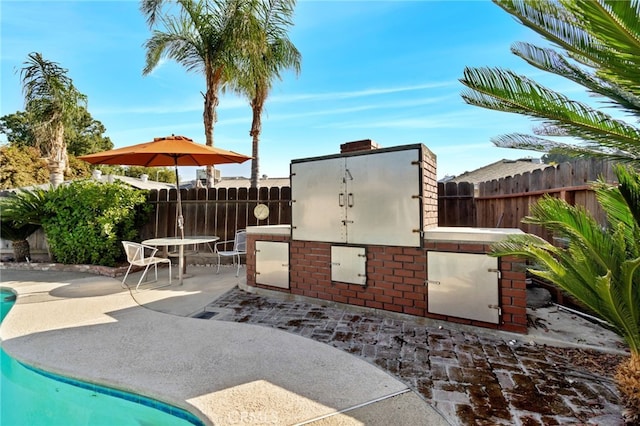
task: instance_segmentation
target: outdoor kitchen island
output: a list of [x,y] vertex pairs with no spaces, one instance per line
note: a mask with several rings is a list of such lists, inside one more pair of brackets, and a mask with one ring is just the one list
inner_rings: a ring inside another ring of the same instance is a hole
[[489,256],[490,244],[522,230],[516,229],[441,228],[437,226],[437,202],[436,157],[423,143],[382,148],[370,139],[341,144],[341,154],[291,160],[291,225],[247,227],[247,285],[249,289],[264,288],[327,301],[522,333],[527,333],[525,268],[522,260],[509,257],[498,258]]
[[291,239],[291,228],[287,225],[249,227],[247,231],[247,285],[249,289],[269,289],[327,301],[401,313],[465,324],[522,333],[527,332],[525,271],[521,259],[505,257],[495,258],[486,255],[490,244],[514,233],[521,233],[520,229],[432,228],[425,232],[424,248],[374,245],[352,247],[323,242],[297,241]]

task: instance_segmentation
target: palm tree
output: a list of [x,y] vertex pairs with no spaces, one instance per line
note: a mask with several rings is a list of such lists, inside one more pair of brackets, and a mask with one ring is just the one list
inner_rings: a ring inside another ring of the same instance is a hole
[[[567,248],[558,248],[533,235],[514,236],[492,247],[495,256],[518,255],[535,261],[530,272],[552,282],[570,293],[610,323],[629,345],[632,356],[619,366],[616,380],[627,409],[625,416],[628,421],[637,423],[640,419],[640,210],[640,176],[636,170],[619,166],[615,169],[620,185],[615,188],[600,181],[595,187],[598,200],[608,217],[608,225],[604,229],[583,209],[572,206],[562,200],[546,197],[531,208],[531,214],[524,222],[546,227],[569,242]],[[562,50],[543,48],[526,43],[515,43],[512,52],[539,69],[559,75],[579,84],[610,106],[638,120],[640,113],[640,2],[607,0],[565,0],[561,1],[493,0],[502,8]],[[461,82],[469,88],[461,95],[467,103],[485,108],[526,115],[542,121],[532,134],[505,134],[492,140],[498,146],[528,149],[579,156],[598,156],[637,166],[640,162],[640,129],[584,103],[578,102],[511,71],[494,68],[466,68]],[[541,136],[571,137],[579,143],[561,143]]]
[[264,106],[273,82],[276,78],[281,79],[281,70],[293,68],[296,74],[300,73],[301,59],[301,54],[289,39],[287,30],[292,24],[291,18],[296,4],[296,0],[264,0],[257,5],[256,16],[262,33],[260,37],[256,38],[256,46],[246,51],[254,54],[242,60],[238,76],[234,82],[236,91],[243,93],[249,98],[252,111],[252,123],[250,133],[252,143],[251,187],[257,187],[259,171],[259,141],[262,128],[261,118]]
[[37,188],[31,191],[20,191],[16,193],[12,193],[0,201],[0,235],[5,239],[12,241],[12,245],[15,261],[20,262],[30,259],[30,245],[27,238],[41,227],[41,219],[44,215],[44,206],[45,205],[47,190]]
[[[608,106],[631,116],[636,122],[640,111],[640,46],[640,1],[597,0],[539,1],[494,0],[494,2],[516,18],[524,25],[534,30],[564,51],[535,46],[528,43],[516,43],[511,47],[512,52],[537,68],[566,78],[586,88],[588,92]],[[632,162],[640,162],[640,129],[588,105],[571,99],[536,82],[514,72],[497,68],[474,68],[466,67],[461,82],[469,88],[461,95],[467,103],[485,108],[526,115],[542,121],[543,125],[535,128],[534,135],[514,133],[491,139],[496,146],[571,154],[575,156],[597,156]],[[540,136],[570,137],[582,141],[582,144],[561,143]]]
[[67,75],[67,70],[62,68],[56,63],[44,59],[40,53],[33,52],[28,55],[28,59],[21,70],[21,76],[25,101],[25,110],[35,125],[33,131],[37,145],[47,158],[51,184],[55,187],[63,182],[68,160],[66,143],[64,137],[64,130],[74,118],[82,106],[86,106],[86,97],[75,89],[71,79]]
[[573,206],[557,198],[546,196],[531,207],[531,215],[524,218],[522,222],[544,227],[568,242],[568,247],[560,248],[533,234],[517,234],[492,246],[492,256],[521,256],[534,262],[529,269],[530,273],[555,284],[575,297],[612,326],[615,332],[625,339],[632,353],[630,362],[621,364],[616,378],[626,404],[637,416],[640,405],[640,290],[640,192],[640,175],[628,168],[619,165],[614,169],[619,182],[618,188],[601,181],[594,185],[597,198],[608,218],[608,229],[603,232],[602,225],[582,206]]
[[6,219],[3,217],[0,221],[0,232],[3,238],[12,242],[12,248],[15,262],[19,262],[30,261],[31,258],[30,245],[27,238],[41,227],[38,225],[28,224],[18,225],[14,222]]
[[[163,14],[162,9],[168,0],[142,0],[141,9],[152,29],[158,20],[163,26],[164,31],[154,30],[152,36],[146,43],[146,63],[142,74],[147,75],[153,71],[161,59],[166,56],[182,65],[189,71],[204,73],[206,84],[203,118],[207,146],[214,146],[214,125],[217,120],[216,111],[219,101],[219,94],[227,82],[234,78],[237,63],[236,58],[242,50],[247,48],[249,42],[259,34],[253,15],[254,0],[179,0],[175,1],[181,8],[178,16]],[[207,167],[207,178],[209,186],[213,185],[213,167]]]

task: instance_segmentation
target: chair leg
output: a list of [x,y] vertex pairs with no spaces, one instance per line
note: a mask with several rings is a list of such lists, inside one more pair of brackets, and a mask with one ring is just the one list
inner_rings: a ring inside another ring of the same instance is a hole
[[123,279],[121,285],[123,288],[126,287],[125,281],[133,265],[131,263],[128,268]]
[[[236,277],[240,276],[239,275],[240,265],[240,256],[238,253],[237,258],[237,268]],[[234,264],[235,262],[235,255],[234,257]]]
[[221,258],[220,254],[218,254],[217,259],[217,272],[218,274],[220,270],[220,266]]
[[151,264],[147,265],[137,284],[136,289],[137,290],[142,281],[146,275],[150,265]]

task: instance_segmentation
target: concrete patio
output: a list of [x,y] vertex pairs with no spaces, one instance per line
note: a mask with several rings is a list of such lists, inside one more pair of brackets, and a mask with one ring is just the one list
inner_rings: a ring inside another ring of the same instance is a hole
[[[200,314],[215,300],[240,284],[234,269],[227,267],[218,276],[213,268],[191,267],[183,286],[168,285],[166,270],[159,270],[160,282],[143,284],[138,292],[122,288],[118,279],[84,273],[57,271],[53,265],[45,271],[1,269],[2,287],[13,289],[18,295],[16,303],[0,328],[3,348],[11,356],[35,367],[81,380],[98,383],[144,395],[185,409],[197,415],[207,424],[297,424],[333,424],[348,425],[371,424],[449,424],[428,403],[408,386],[376,366],[333,347],[284,331],[254,325],[223,321],[209,321],[191,317]],[[131,284],[136,283],[139,272],[127,278]]]
[[[18,302],[0,330],[5,352],[37,367],[84,380],[95,381],[150,396],[194,412],[211,424],[257,424],[256,419],[268,419],[275,424],[361,424],[374,425],[403,424],[579,424],[620,425],[621,411],[612,377],[593,374],[569,360],[559,346],[622,357],[626,352],[619,338],[601,327],[554,308],[530,312],[542,326],[533,328],[525,336],[346,306],[292,297],[283,293],[260,290],[258,295],[247,291],[244,277],[235,278],[235,269],[227,265],[218,276],[214,268],[190,266],[183,286],[168,285],[166,270],[159,270],[160,282],[143,284],[139,292],[122,289],[118,279],[73,272],[1,270],[2,286],[13,288],[19,295]],[[134,286],[139,272],[126,280]]]

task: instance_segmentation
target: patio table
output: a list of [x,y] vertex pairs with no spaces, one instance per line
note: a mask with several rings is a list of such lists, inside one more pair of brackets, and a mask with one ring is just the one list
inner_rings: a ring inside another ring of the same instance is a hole
[[215,236],[189,236],[184,238],[178,237],[165,237],[148,239],[143,241],[142,244],[153,246],[164,246],[165,248],[169,246],[177,246],[179,251],[178,256],[179,276],[178,274],[179,281],[179,285],[183,285],[183,278],[184,274],[183,267],[185,266],[184,251],[184,247],[188,245],[194,245],[214,242],[219,240],[219,237]]

